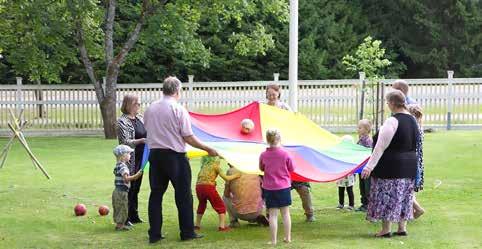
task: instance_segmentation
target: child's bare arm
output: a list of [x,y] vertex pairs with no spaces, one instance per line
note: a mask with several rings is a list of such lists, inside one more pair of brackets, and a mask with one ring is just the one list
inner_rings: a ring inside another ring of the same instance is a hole
[[142,176],[143,172],[144,171],[138,171],[137,173],[131,176],[130,177],[127,173],[123,175],[124,182],[127,182],[125,183],[136,180]]
[[242,175],[238,172],[236,173],[231,175],[227,175],[223,172],[222,171],[219,166],[215,166],[217,167],[215,168],[219,176],[226,181],[230,181],[234,179],[238,178]]

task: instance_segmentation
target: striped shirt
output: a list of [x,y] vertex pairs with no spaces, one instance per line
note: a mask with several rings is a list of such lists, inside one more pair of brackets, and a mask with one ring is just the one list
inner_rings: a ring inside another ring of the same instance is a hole
[[122,190],[127,192],[130,187],[130,182],[128,182],[126,183],[123,178],[123,177],[125,174],[129,175],[129,169],[127,165],[123,162],[117,162],[117,163],[113,171],[113,172],[115,176],[115,180],[114,182],[116,189]]

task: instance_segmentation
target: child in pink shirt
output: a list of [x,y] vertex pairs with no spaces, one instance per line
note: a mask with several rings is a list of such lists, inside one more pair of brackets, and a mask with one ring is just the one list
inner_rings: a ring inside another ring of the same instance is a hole
[[264,172],[264,176],[262,185],[263,191],[263,196],[265,199],[269,215],[269,223],[271,236],[271,240],[270,244],[276,245],[277,241],[277,224],[278,210],[281,210],[284,228],[284,242],[288,243],[291,242],[291,220],[289,211],[289,207],[291,204],[291,197],[290,193],[291,187],[291,178],[290,173],[293,172],[294,168],[291,157],[288,154],[280,145],[280,131],[273,129],[267,129],[266,136],[267,141],[270,146],[267,150],[260,155],[260,159],[259,166],[260,170]]

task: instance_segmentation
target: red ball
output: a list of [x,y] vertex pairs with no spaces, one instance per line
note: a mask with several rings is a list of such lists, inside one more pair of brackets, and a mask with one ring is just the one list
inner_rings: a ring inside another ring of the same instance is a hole
[[109,208],[106,206],[105,205],[101,205],[98,210],[99,214],[102,216],[104,216],[109,214]]
[[75,215],[78,216],[84,216],[86,214],[87,210],[86,206],[83,204],[77,204],[74,209]]

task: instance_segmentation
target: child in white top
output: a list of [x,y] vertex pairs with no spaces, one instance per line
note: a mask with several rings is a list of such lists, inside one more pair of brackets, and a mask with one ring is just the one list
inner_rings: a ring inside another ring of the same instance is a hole
[[[338,190],[339,196],[339,205],[336,207],[339,209],[343,209],[344,207],[344,194],[346,188],[346,192],[347,191],[349,199],[349,206],[346,208],[350,211],[354,209],[354,201],[353,186],[355,182],[355,178],[354,174],[351,174],[337,181]],[[342,141],[354,143],[354,140],[352,136],[346,135],[342,137]]]

